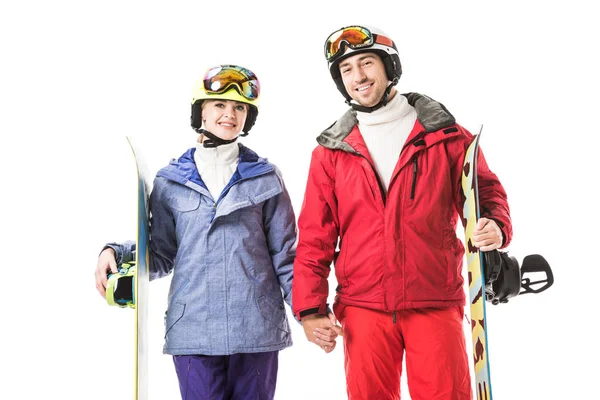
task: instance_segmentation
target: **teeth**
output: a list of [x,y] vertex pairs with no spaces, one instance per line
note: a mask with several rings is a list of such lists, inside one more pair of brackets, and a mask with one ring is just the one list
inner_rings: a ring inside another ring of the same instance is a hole
[[371,87],[370,83],[369,85],[357,88],[357,91],[364,91]]

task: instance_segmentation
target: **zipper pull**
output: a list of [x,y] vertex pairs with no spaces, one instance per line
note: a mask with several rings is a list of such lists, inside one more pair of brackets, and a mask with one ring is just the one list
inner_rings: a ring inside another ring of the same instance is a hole
[[410,200],[414,199],[415,191],[416,187],[417,169],[417,159],[416,155],[413,159],[413,177],[412,182]]

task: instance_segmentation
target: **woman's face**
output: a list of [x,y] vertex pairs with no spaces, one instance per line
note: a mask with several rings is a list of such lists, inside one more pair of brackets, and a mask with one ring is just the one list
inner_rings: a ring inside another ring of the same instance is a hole
[[202,107],[203,128],[224,140],[231,140],[237,137],[240,133],[245,123],[248,111],[248,105],[240,102],[229,100],[204,100]]

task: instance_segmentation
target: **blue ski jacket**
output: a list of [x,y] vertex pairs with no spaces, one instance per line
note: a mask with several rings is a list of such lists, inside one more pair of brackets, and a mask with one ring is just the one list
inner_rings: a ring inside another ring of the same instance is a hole
[[[173,273],[168,298],[168,307],[165,318],[165,338],[164,353],[174,355],[223,355],[281,350],[293,344],[284,306],[284,299],[291,308],[291,290],[295,252],[296,230],[295,218],[291,202],[278,168],[243,145],[239,144],[240,150],[238,168],[217,200],[212,197],[198,172],[194,159],[195,148],[190,149],[157,173],[150,198],[150,280],[156,279]],[[106,246],[115,250],[118,263],[134,260],[135,242],[126,242],[121,244],[111,243]]]

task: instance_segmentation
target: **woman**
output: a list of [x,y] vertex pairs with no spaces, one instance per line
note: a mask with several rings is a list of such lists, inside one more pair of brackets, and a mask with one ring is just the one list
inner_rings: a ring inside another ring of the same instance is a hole
[[[150,280],[173,274],[168,300],[164,353],[172,354],[183,399],[273,399],[277,376],[278,352],[292,344],[290,329],[283,304],[284,300],[291,306],[291,289],[296,236],[295,216],[279,170],[272,164],[238,142],[237,137],[247,135],[257,118],[260,84],[255,75],[247,69],[232,65],[222,65],[210,69],[193,92],[191,126],[200,134],[196,145],[157,173],[150,199]],[[107,244],[99,257],[96,269],[96,285],[101,294],[105,295],[108,272],[117,273],[117,264],[130,261],[134,256],[134,242]],[[335,331],[324,329],[320,334],[322,348],[334,349]]]

